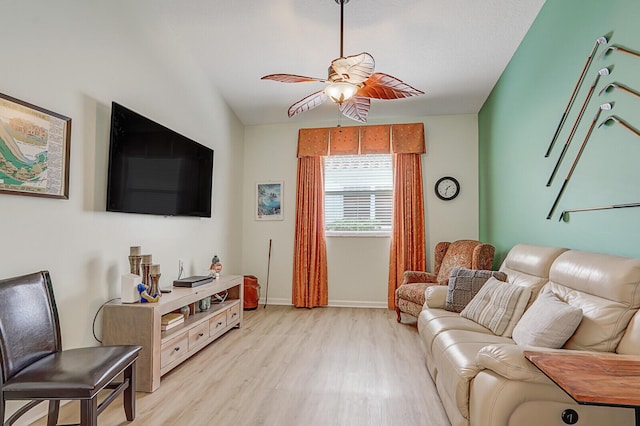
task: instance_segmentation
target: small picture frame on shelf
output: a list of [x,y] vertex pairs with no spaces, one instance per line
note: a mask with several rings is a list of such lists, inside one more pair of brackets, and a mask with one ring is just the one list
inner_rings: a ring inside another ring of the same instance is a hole
[[255,220],[262,221],[283,220],[283,181],[271,181],[267,182],[256,182],[256,192],[255,196],[256,200],[255,206]]

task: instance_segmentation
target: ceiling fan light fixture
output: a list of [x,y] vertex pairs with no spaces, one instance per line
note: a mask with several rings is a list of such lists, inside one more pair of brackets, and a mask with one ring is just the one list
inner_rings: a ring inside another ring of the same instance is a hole
[[290,106],[287,115],[291,117],[319,106],[329,99],[339,105],[339,110],[344,116],[356,121],[365,123],[372,99],[400,99],[424,94],[425,93],[407,84],[395,77],[384,73],[374,72],[375,64],[373,56],[366,52],[355,55],[345,56],[343,50],[344,18],[344,6],[350,0],[334,0],[340,7],[340,57],[331,61],[328,71],[328,78],[309,77],[292,74],[271,74],[263,76],[262,79],[288,83],[317,82],[328,83],[326,87],[307,96]]
[[324,91],[327,96],[334,102],[340,104],[351,99],[355,95],[358,90],[357,86],[351,83],[342,81],[343,82],[334,82],[330,84],[326,87]]

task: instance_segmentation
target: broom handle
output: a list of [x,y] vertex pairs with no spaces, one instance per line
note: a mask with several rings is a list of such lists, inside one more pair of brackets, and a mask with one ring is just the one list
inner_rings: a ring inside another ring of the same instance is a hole
[[272,245],[272,239],[269,240],[268,262],[267,278],[266,283],[265,299],[265,303],[263,308],[266,308],[268,299],[268,295],[270,268],[271,251]]

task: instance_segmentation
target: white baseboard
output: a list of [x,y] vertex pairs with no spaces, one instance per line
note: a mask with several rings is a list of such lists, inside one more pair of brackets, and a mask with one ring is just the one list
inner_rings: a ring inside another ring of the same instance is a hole
[[[267,303],[269,305],[284,305],[284,306],[288,305],[292,305],[291,300],[292,299],[280,298],[268,298]],[[263,306],[265,302],[265,299],[261,298],[259,300],[258,306]]]
[[329,300],[329,305],[327,306],[334,307],[342,307],[365,308],[382,308],[387,309],[387,302],[360,301],[333,300]]
[[[386,309],[388,307],[386,302],[358,301],[336,300],[329,300],[328,307],[344,307],[367,308],[382,308]],[[279,298],[268,298],[268,305],[277,305],[292,306],[291,299]],[[264,299],[259,299],[259,306],[264,305]]]

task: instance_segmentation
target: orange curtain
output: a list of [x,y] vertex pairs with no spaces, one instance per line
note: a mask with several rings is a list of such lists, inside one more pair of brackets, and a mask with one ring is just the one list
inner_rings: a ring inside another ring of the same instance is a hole
[[424,208],[421,161],[421,154],[393,154],[394,181],[393,190],[393,219],[390,258],[388,292],[388,308],[395,308],[395,291],[402,282],[404,270],[426,271],[426,254],[424,230]]
[[296,307],[306,307],[310,308],[328,304],[328,289],[326,243],[324,229],[324,157],[316,156],[298,158],[297,193],[293,281],[292,302]]

